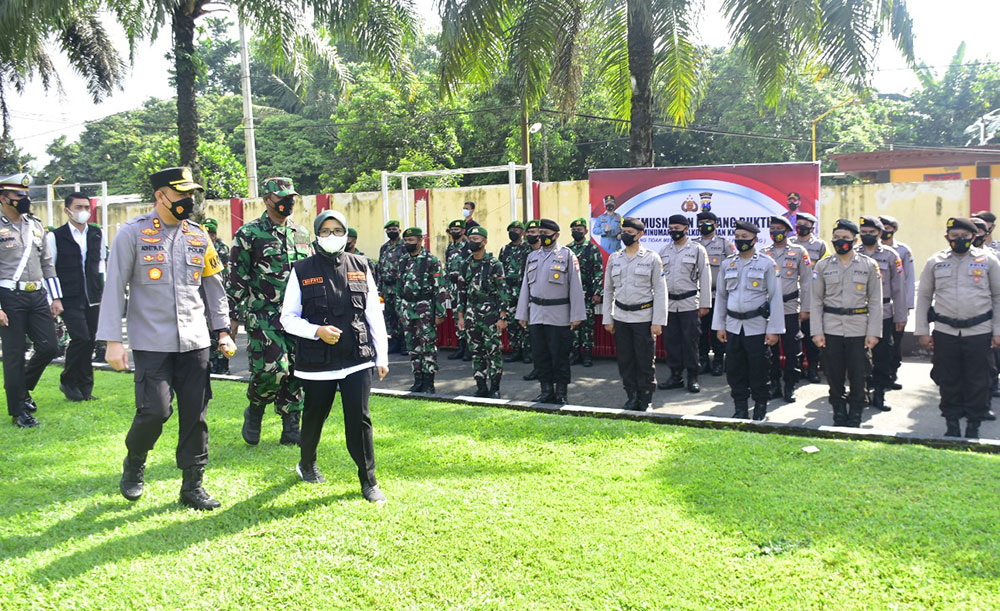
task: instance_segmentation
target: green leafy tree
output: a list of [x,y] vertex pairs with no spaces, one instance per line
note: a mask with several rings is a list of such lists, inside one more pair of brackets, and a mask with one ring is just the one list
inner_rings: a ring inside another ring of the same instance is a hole
[[[246,168],[221,139],[212,141],[201,139],[199,146],[199,156],[203,161],[202,184],[205,188],[205,197],[211,199],[242,197],[247,192]],[[147,177],[159,169],[178,165],[180,158],[179,143],[176,136],[163,136],[149,142],[146,148],[138,152],[135,167],[137,177]],[[152,190],[147,179],[133,186],[135,192],[140,192],[147,198],[152,199]]]

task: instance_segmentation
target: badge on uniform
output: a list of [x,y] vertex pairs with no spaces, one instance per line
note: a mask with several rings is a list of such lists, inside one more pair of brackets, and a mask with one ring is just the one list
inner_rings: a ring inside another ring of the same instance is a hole
[[142,241],[147,243],[154,244],[158,243],[162,241],[162,237],[141,237]]
[[201,265],[203,264],[203,260],[201,257],[197,256],[193,256],[192,259],[192,263],[196,265]]
[[160,218],[153,218],[152,221],[153,227],[157,229],[161,229],[161,223],[159,219]]
[[307,286],[317,284],[322,284],[323,280],[323,277],[314,277],[312,278],[307,278],[302,280],[302,285]]
[[162,270],[157,267],[152,267],[148,272],[148,276],[150,279],[155,281],[160,279],[162,276]]
[[350,282],[361,282],[366,281],[366,276],[365,272],[357,271],[347,271],[347,280]]
[[152,255],[144,255],[143,257],[143,261],[148,262],[153,262],[156,258]]
[[196,238],[187,238],[188,245],[199,247],[205,245],[205,242],[202,241]]
[[149,228],[145,228],[140,231],[140,233],[141,233],[148,236],[152,236],[157,235],[160,233],[157,229]]
[[201,272],[196,270],[192,272],[192,274],[193,280],[197,281],[200,280],[201,276]]

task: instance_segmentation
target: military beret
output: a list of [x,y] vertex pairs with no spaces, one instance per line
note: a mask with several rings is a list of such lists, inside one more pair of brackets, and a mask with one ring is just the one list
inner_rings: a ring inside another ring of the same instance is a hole
[[203,187],[193,181],[193,175],[190,168],[181,166],[163,169],[150,175],[150,183],[153,190],[155,191],[163,187],[169,187],[178,192],[203,191]]
[[540,221],[537,219],[532,219],[527,222],[526,227],[529,230],[533,228],[539,228],[540,226]]
[[873,227],[883,232],[884,227],[878,217],[872,216],[861,216],[859,227]]
[[348,229],[347,236],[350,238],[357,238],[358,236],[357,230],[352,227]]
[[465,228],[467,222],[463,219],[457,219],[450,222],[448,226],[449,229],[458,227],[459,228]]
[[796,215],[797,220],[807,220],[815,225],[819,220],[813,215],[809,213],[803,212],[797,212]]
[[478,225],[473,227],[467,231],[467,236],[481,236],[484,238],[488,238],[488,231],[483,227]]
[[970,220],[977,228],[982,230],[987,233],[989,229],[988,223],[981,218],[977,217],[972,217]]
[[411,227],[404,230],[403,234],[402,234],[404,238],[409,237],[422,237],[423,233],[421,227]]
[[632,217],[627,217],[623,220],[622,225],[624,227],[633,228],[639,231],[645,231],[645,225],[642,220]]
[[525,228],[524,224],[520,221],[519,220],[515,220],[510,223],[509,224],[506,229],[509,230],[513,228],[523,229]]
[[947,222],[947,230],[958,229],[963,229],[975,233],[977,229],[970,219],[962,217],[950,217]]
[[681,214],[673,214],[668,219],[668,224],[679,224],[687,226],[690,226],[690,222],[686,216]]
[[735,230],[742,230],[750,232],[755,235],[759,233],[760,229],[757,225],[746,221],[740,220],[735,221]]
[[887,225],[891,225],[898,228],[899,226],[899,221],[895,217],[884,215],[877,218],[882,222],[883,226]]
[[390,220],[384,225],[384,229],[387,229],[391,227],[395,227],[400,228],[401,224],[399,220],[392,219],[394,220]]
[[603,200],[606,204],[609,201],[615,202],[615,197],[612,195],[605,195],[603,199]]
[[547,229],[554,232],[560,232],[560,227],[554,220],[550,219],[539,219],[539,227],[543,229]]
[[980,218],[989,223],[996,223],[996,215],[989,211],[980,211],[972,215],[973,217]]
[[570,228],[579,227],[587,228],[588,224],[586,218],[581,217],[574,220],[570,223]]
[[213,218],[206,218],[202,224],[207,231],[212,232],[217,232],[218,226],[218,221]]
[[859,226],[852,221],[842,218],[837,220],[833,230],[843,229],[851,232],[856,235],[859,233]]
[[794,228],[788,219],[782,216],[775,215],[770,217],[769,224],[778,224],[783,226],[790,230],[794,229]]
[[480,225],[476,220],[472,219],[468,219],[465,224],[465,226],[467,230],[471,228],[480,226]]
[[697,221],[708,220],[718,222],[719,220],[718,216],[714,213],[710,211],[702,211],[697,214]]

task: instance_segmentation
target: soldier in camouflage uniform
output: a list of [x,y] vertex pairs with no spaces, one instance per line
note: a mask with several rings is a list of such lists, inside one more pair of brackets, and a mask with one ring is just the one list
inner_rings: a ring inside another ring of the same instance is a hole
[[397,288],[400,315],[414,376],[414,383],[409,390],[414,392],[435,393],[434,380],[437,369],[436,327],[444,322],[449,296],[441,277],[442,267],[439,259],[421,246],[422,229],[412,226],[403,232],[405,252],[400,258],[398,269]]
[[503,266],[500,261],[485,251],[488,234],[485,228],[476,226],[466,232],[471,254],[462,264],[458,281],[457,310],[458,326],[466,332],[472,359],[477,390],[474,396],[499,398],[499,389],[503,371],[502,348],[502,332],[508,325],[508,312],[511,301]]
[[[228,285],[229,247],[217,236],[218,224],[217,218],[206,218],[202,224],[213,243],[223,267],[223,271],[220,276],[224,286]],[[212,340],[209,364],[210,372],[214,374],[230,374],[229,359],[218,350],[218,338],[216,334],[212,334]]]
[[573,330],[573,351],[570,358],[570,365],[582,363],[584,367],[592,367],[592,350],[594,343],[594,316],[595,306],[602,303],[604,275],[603,270],[603,258],[599,248],[589,238],[587,219],[581,217],[571,222],[571,230],[573,241],[568,247],[578,259],[585,300],[586,321]]
[[[507,227],[508,235],[510,242],[501,248],[498,258],[504,269],[507,282],[507,286],[511,299],[511,303],[516,303],[519,295],[521,282],[523,275],[526,258],[531,249],[523,240],[525,230],[522,222],[514,220]],[[508,342],[512,351],[508,357],[504,358],[505,363],[521,360],[525,363],[531,363],[530,348],[526,349],[525,344],[528,333],[519,324],[507,325]]]
[[356,247],[358,236],[357,230],[352,227],[348,229],[347,241],[344,252],[362,257],[367,261],[369,268],[373,273],[373,277],[377,285],[379,281],[377,268],[375,262]]
[[[524,268],[528,255],[541,247],[540,234],[540,220],[534,219],[527,222],[526,227],[526,240],[529,250],[522,263],[521,275],[519,282],[523,282]],[[530,336],[527,330],[522,327],[524,339],[523,346],[526,363],[532,363],[531,356],[533,349]],[[522,376],[522,380],[533,381],[538,379],[536,369],[533,367],[529,373]]]
[[384,302],[384,317],[389,340],[388,350],[390,354],[399,353],[403,350],[402,331],[398,309],[396,290],[397,271],[399,258],[402,253],[402,244],[400,236],[400,222],[396,220],[390,220],[383,226],[388,240],[380,246],[378,263],[375,268],[379,292]]
[[278,177],[265,180],[261,190],[266,209],[261,217],[242,226],[235,235],[232,249],[228,292],[231,312],[237,317],[232,324],[235,332],[237,318],[242,318],[248,333],[248,356],[251,378],[247,393],[249,404],[244,413],[243,439],[250,445],[259,444],[262,417],[267,405],[273,402],[282,419],[283,430],[280,443],[284,445],[297,445],[299,441],[299,422],[303,405],[303,396],[299,381],[293,376],[294,358],[294,340],[287,337],[280,325],[279,318],[286,283],[293,263],[312,255],[308,230],[288,220],[297,194],[290,179]]
[[[457,295],[457,283],[461,264],[469,255],[468,242],[465,236],[467,222],[463,219],[457,219],[448,224],[448,232],[452,240],[447,247],[445,252],[444,265],[448,277],[447,288],[451,297]],[[457,346],[456,352],[446,357],[450,360],[462,359],[466,361],[471,361],[471,353],[467,348],[467,344],[465,332],[456,328]],[[454,315],[456,305],[452,299],[451,306]]]

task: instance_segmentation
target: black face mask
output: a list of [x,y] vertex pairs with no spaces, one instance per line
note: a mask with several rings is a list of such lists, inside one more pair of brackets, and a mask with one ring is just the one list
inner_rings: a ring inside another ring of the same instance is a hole
[[792,200],[794,201],[788,201],[788,207],[790,211],[794,211],[798,209],[800,206],[800,201],[796,201]]
[[533,245],[538,243],[540,238],[537,234],[528,234],[526,237],[526,242],[527,240],[528,244]]
[[629,233],[623,233],[621,237],[622,241],[625,246],[629,246],[636,242],[637,236]]
[[399,238],[400,232],[398,231],[387,231],[386,234],[389,240],[391,241],[395,241]]
[[687,234],[687,232],[682,230],[683,231],[669,231],[669,235],[672,240],[676,242],[682,240]]
[[705,223],[699,225],[699,233],[703,236],[709,235],[715,231],[715,225],[711,223]]
[[801,226],[796,226],[796,232],[799,237],[807,237],[811,233],[812,229],[811,227]]
[[886,240],[890,240],[894,237],[894,232],[890,231],[886,231],[882,233],[882,239]]
[[586,236],[586,231],[573,231],[572,234],[574,241],[579,242],[583,241]]
[[981,236],[978,236],[973,239],[973,245],[976,247],[982,247],[985,242],[985,235]]
[[541,242],[543,247],[549,247],[553,245],[555,241],[554,236],[546,235],[540,236]]
[[743,252],[749,251],[757,242],[756,237],[751,239],[735,239],[734,242],[736,247],[738,251]]
[[849,252],[853,246],[853,240],[841,239],[834,239],[832,243],[836,252],[840,254],[845,254]]
[[194,208],[194,198],[188,197],[170,203],[170,210],[173,216],[178,220],[184,220],[190,217]]
[[275,205],[275,209],[278,214],[284,217],[287,217],[291,215],[294,207],[294,199],[291,195],[278,201]]
[[406,243],[405,246],[406,250],[410,253],[416,253],[419,249],[421,244],[417,243]]
[[460,239],[461,235],[461,231],[454,231],[449,233],[454,241],[458,241]]
[[521,236],[521,235],[518,231],[514,230],[509,230],[508,232],[508,236],[511,242],[516,242]]
[[879,239],[877,235],[867,234],[862,234],[861,239],[862,243],[866,246],[873,246],[877,244]]
[[771,231],[770,234],[774,242],[781,242],[785,240],[786,236],[786,232],[784,230],[780,231]]
[[484,245],[482,242],[469,242],[469,250],[472,252],[477,252],[483,249]]
[[968,238],[959,238],[950,240],[949,242],[953,251],[959,254],[962,254],[968,252],[973,243],[972,239]]
[[11,200],[10,205],[12,206],[22,215],[30,213],[31,202],[30,198],[26,196],[22,198],[17,200]]

